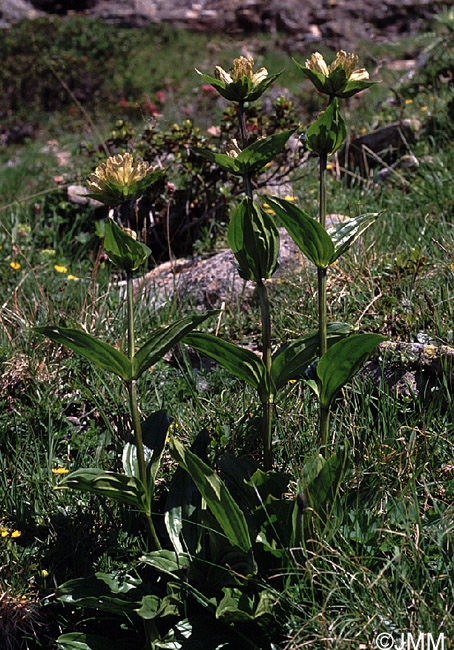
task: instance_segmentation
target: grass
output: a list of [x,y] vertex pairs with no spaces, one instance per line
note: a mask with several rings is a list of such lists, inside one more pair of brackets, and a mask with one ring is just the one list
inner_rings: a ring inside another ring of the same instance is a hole
[[[1,150],[1,163],[11,162],[0,175],[1,212],[0,257],[2,264],[0,354],[0,515],[7,534],[1,538],[0,627],[7,647],[50,648],[61,631],[95,629],[97,621],[54,600],[55,588],[67,580],[100,571],[142,572],[138,559],[145,544],[137,517],[125,506],[55,488],[59,475],[52,470],[94,466],[120,470],[122,447],[131,430],[126,395],[116,381],[65,350],[35,336],[29,328],[48,323],[82,323],[91,332],[119,346],[124,340],[124,311],[106,262],[96,263],[99,241],[93,226],[94,210],[71,205],[54,177],[65,174],[63,185],[84,176],[92,163],[77,148],[81,138],[97,142],[91,126],[79,117],[69,126],[72,98],[63,92],[61,110],[46,115],[39,139]],[[351,462],[328,527],[315,527],[310,545],[295,551],[287,579],[268,583],[288,610],[282,618],[282,650],[371,647],[380,631],[444,634],[446,639],[454,639],[452,526],[453,522],[453,424],[451,371],[440,372],[425,394],[400,396],[383,385],[373,387],[357,377],[336,402],[331,430],[333,449],[348,441]],[[403,118],[418,118],[423,125],[406,152],[417,157],[416,169],[399,168],[384,183],[377,183],[372,160],[370,178],[329,177],[328,212],[353,215],[366,211],[384,211],[374,226],[329,274],[330,319],[346,321],[398,340],[453,344],[452,308],[453,269],[452,128],[448,119],[453,86],[446,80],[446,67],[452,64],[449,53],[439,53],[412,79],[399,82],[383,68],[383,83],[363,98],[348,103],[347,123],[367,129]],[[122,49],[114,53],[115,73],[88,109],[103,136],[113,118],[102,106],[111,97],[128,99],[127,116],[140,128],[143,107],[139,106],[143,93],[165,92],[164,120],[180,120],[185,108],[198,112],[202,126],[209,126],[213,105],[199,112],[199,80],[191,69],[211,70],[214,57],[224,67],[237,52],[238,44],[168,29],[159,33],[152,28],[139,32],[132,43],[122,31]],[[164,407],[171,415],[179,440],[189,443],[204,426],[211,432],[209,457],[214,463],[225,451],[246,458],[260,458],[257,426],[260,410],[252,391],[217,367],[209,369],[183,355],[158,363],[138,382],[143,415]],[[316,405],[304,383],[289,384],[276,406],[275,452],[277,467],[297,479],[308,456],[316,450]],[[314,328],[316,299],[312,273],[307,264],[272,290],[272,317],[276,346]],[[286,67],[285,86],[303,104],[308,116],[315,109],[286,55],[273,49],[273,43],[261,36],[254,44],[265,65],[274,70]],[[224,314],[219,335],[247,344],[260,342],[254,304],[247,310],[234,306]],[[108,45],[113,33],[77,20],[68,52],[60,42],[47,54],[60,63],[69,52],[71,57],[87,56],[95,38]],[[433,38],[428,32],[406,42],[367,47],[369,60],[413,56]],[[191,305],[170,303],[157,311],[141,307],[136,314],[139,339],[180,310],[184,314]],[[317,213],[317,179],[307,175],[292,188],[311,215]],[[72,155],[72,163],[62,170],[43,147],[54,136]],[[159,481],[159,500],[164,501],[175,465],[166,455]],[[174,57],[184,49],[187,69]]]

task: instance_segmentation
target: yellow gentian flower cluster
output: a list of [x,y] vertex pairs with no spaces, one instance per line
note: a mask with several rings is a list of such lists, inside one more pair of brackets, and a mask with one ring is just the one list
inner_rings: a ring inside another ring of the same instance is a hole
[[141,196],[148,185],[155,181],[160,172],[144,161],[135,161],[129,152],[123,155],[119,154],[108,158],[106,162],[99,165],[89,177],[87,183],[90,190],[89,196],[113,207],[126,202],[135,200]]

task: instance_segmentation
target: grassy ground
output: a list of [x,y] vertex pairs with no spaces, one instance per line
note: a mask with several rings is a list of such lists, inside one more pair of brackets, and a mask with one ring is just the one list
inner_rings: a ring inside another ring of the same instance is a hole
[[[55,489],[60,470],[89,466],[121,470],[121,450],[130,427],[126,395],[116,380],[30,331],[35,324],[80,322],[92,333],[120,346],[124,341],[124,309],[106,262],[96,263],[99,241],[92,222],[101,220],[90,208],[69,204],[63,186],[87,175],[95,163],[78,148],[82,138],[96,146],[117,118],[128,119],[138,131],[151,119],[159,124],[191,117],[206,129],[221,115],[223,105],[203,98],[194,67],[211,73],[214,59],[226,67],[241,46],[232,41],[171,31],[115,32],[82,20],[62,27],[52,20],[37,29],[22,63],[45,67],[59,111],[53,112],[41,102],[49,87],[38,88],[27,111],[20,88],[4,112],[9,122],[31,120],[38,139],[1,148],[0,262],[2,267],[0,353],[0,509],[1,523],[0,630],[8,647],[51,648],[60,632],[96,628],[96,620],[54,600],[54,589],[66,580],[99,571],[143,571],[137,560],[145,545],[137,517],[122,505],[112,505],[93,497]],[[278,598],[286,607],[279,648],[373,648],[378,633],[444,633],[447,647],[454,637],[452,528],[454,485],[451,369],[445,368],[420,396],[401,396],[356,379],[336,402],[331,432],[333,449],[348,440],[350,465],[328,528],[316,528],[304,554],[295,553],[286,581],[279,581]],[[397,167],[384,182],[378,182],[373,159],[366,178],[330,172],[327,211],[352,216],[364,211],[384,211],[374,227],[332,270],[329,277],[330,317],[399,340],[453,344],[452,303],[454,271],[452,172],[453,55],[451,50],[441,46],[411,80],[383,66],[379,73],[384,82],[347,106],[349,127],[359,133],[401,118],[418,119],[421,126],[404,153],[414,155],[418,165]],[[247,458],[260,458],[257,425],[260,409],[253,392],[218,368],[193,370],[184,355],[180,363],[159,362],[140,379],[141,411],[146,414],[164,407],[171,414],[178,437],[188,443],[204,426],[211,432],[210,457],[213,462],[226,451]],[[276,406],[274,449],[278,469],[290,472],[295,482],[308,455],[316,450],[316,406],[303,382],[291,383]],[[316,298],[312,273],[306,266],[272,290],[273,335],[276,347],[316,326]],[[287,68],[279,83],[301,108],[302,123],[318,109],[288,56],[274,49],[272,39],[263,37],[253,43],[259,62],[273,70]],[[223,318],[219,334],[242,343],[259,343],[256,305],[246,310],[233,304]],[[358,47],[369,70],[383,60],[413,57],[435,38],[430,32],[408,42]],[[191,306],[172,303],[158,310],[141,308],[136,312],[138,338]],[[293,182],[293,191],[310,215],[317,212],[316,174],[309,174],[311,162]],[[167,455],[159,480],[160,501],[164,501],[174,466]],[[93,101],[82,94],[76,74],[68,76],[67,56],[72,70],[83,64]],[[59,166],[49,140],[71,156]],[[115,50],[98,80],[101,57],[115,43]],[[7,66],[3,79],[18,72]],[[156,118],[147,102],[164,117]],[[48,35],[58,36],[50,48]],[[133,621],[123,626],[133,632]]]

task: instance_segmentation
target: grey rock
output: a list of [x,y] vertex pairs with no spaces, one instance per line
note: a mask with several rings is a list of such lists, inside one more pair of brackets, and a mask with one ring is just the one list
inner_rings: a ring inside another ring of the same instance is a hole
[[[219,308],[223,302],[228,304],[233,301],[248,302],[253,295],[255,284],[241,279],[238,273],[234,256],[230,250],[225,250],[207,259],[196,258],[176,260],[172,263],[165,262],[135,281],[134,289],[136,297],[143,299],[148,305],[158,308],[173,298],[190,299],[194,305],[206,308]],[[280,229],[280,267],[269,283],[271,287],[278,284],[298,270],[302,264],[302,254],[284,229]]]

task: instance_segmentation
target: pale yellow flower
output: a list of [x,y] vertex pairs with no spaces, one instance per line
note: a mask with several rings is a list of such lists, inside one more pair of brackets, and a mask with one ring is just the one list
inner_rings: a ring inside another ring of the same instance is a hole
[[71,274],[68,274],[67,277],[68,280],[76,281],[80,279],[78,277]]
[[[340,49],[331,65],[327,64],[322,54],[318,52],[313,53],[303,66],[295,61],[298,66],[312,82],[318,91],[332,96],[336,96],[342,98],[349,97],[370,86],[369,78],[369,74],[365,68],[357,68],[358,60],[358,56],[353,53],[348,53]],[[338,74],[341,69],[345,75]]]
[[54,269],[59,273],[67,273],[67,267],[59,265],[54,265]]
[[227,144],[224,148],[224,153],[228,156],[232,158],[236,158],[241,152],[238,142],[236,139],[232,139],[230,143]]
[[309,69],[319,73],[325,76],[328,76],[330,71],[325,61],[323,56],[318,51],[312,54],[310,59],[306,61],[306,67]]
[[246,58],[241,56],[233,61],[233,69],[232,76],[228,73],[220,66],[216,66],[215,71],[215,77],[226,84],[235,83],[244,77],[252,81],[253,85],[257,85],[267,78],[268,72],[266,68],[262,67],[255,74],[253,70],[254,62],[253,57]]
[[135,161],[129,152],[123,155],[119,154],[108,158],[106,162],[99,165],[89,177],[87,183],[90,190],[90,196],[113,207],[121,203],[137,199],[149,184],[154,181],[158,174],[149,164],[143,161]]
[[219,65],[215,67],[214,74],[214,78],[209,77],[201,73],[205,80],[211,84],[222,96],[231,101],[253,101],[262,95],[266,89],[277,77],[281,73],[270,76],[267,69],[263,67],[254,72],[254,61],[252,57],[248,58],[241,56],[233,60],[232,70],[228,72]]

